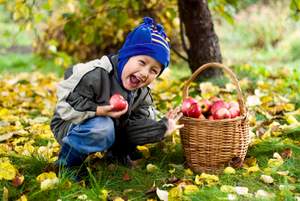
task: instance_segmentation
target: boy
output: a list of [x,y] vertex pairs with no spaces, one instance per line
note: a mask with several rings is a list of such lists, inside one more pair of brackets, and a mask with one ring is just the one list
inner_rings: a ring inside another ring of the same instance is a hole
[[[166,135],[183,126],[176,125],[176,121],[181,117],[181,113],[177,110],[171,110],[167,113],[166,117],[159,121],[154,121],[154,112],[152,108],[152,100],[148,86],[154,79],[160,75],[169,64],[170,56],[170,50],[168,41],[162,26],[158,24],[156,25],[151,18],[145,17],[143,23],[134,29],[127,37],[125,42],[120,50],[118,55],[107,56],[82,64],[78,64],[66,70],[65,75],[65,79],[58,84],[57,92],[58,102],[56,108],[55,113],[51,122],[51,129],[61,146],[58,160],[56,164],[69,168],[81,165],[87,156],[92,153],[111,149],[113,154],[119,158],[128,159],[128,155],[133,151],[135,146],[160,141]],[[119,93],[127,100],[128,104],[126,108],[120,111],[114,111],[113,106],[109,105],[109,99],[114,93]]]

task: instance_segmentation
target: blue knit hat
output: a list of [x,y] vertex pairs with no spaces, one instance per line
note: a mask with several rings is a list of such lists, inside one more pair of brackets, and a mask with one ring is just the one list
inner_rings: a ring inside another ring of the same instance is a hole
[[157,61],[162,64],[162,69],[160,73],[166,68],[168,67],[170,60],[170,48],[168,40],[169,40],[165,34],[163,26],[159,24],[155,24],[152,18],[148,17],[145,17],[142,23],[138,26],[130,33],[128,35],[125,42],[122,47],[119,51],[118,66],[118,76],[121,81],[121,75],[124,67],[130,57],[140,55],[145,55],[149,56],[153,58]]

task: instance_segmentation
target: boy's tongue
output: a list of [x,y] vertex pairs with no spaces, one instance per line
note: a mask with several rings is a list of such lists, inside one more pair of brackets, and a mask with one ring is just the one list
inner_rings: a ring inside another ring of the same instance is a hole
[[132,75],[130,77],[130,82],[134,85],[138,85],[140,82],[137,78],[136,76]]

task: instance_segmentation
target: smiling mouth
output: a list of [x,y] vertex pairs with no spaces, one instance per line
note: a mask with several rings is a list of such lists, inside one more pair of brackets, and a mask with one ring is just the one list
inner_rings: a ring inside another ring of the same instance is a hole
[[136,75],[131,75],[130,77],[130,81],[133,86],[138,86],[141,82],[142,81],[135,76]]

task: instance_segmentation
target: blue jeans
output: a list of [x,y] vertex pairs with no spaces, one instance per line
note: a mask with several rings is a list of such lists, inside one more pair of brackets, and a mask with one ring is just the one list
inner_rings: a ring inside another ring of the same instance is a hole
[[111,147],[115,140],[115,132],[113,120],[109,117],[94,117],[89,119],[88,119],[80,124],[72,125],[71,126],[66,136],[62,140],[63,143],[68,145],[79,152],[84,154],[88,154],[92,153],[106,150]]

